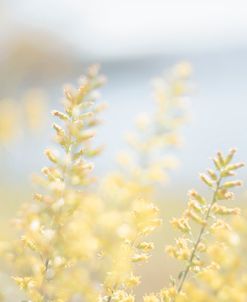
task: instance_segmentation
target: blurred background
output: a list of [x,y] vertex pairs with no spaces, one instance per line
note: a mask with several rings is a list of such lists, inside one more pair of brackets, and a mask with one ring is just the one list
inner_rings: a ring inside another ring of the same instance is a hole
[[[134,126],[132,122],[137,113],[150,110],[152,106],[152,96],[151,79],[157,76],[177,62],[185,60],[193,64],[193,91],[190,103],[191,120],[183,131],[185,143],[182,149],[176,152],[182,164],[179,170],[173,173],[171,184],[167,184],[167,194],[184,202],[187,189],[198,185],[197,174],[208,166],[209,156],[219,149],[224,151],[235,145],[239,150],[238,157],[246,160],[247,148],[246,132],[247,127],[247,5],[245,0],[184,0],[102,0],[32,0],[26,1],[0,0],[0,171],[1,225],[5,225],[20,203],[29,196],[30,187],[30,174],[40,169],[45,161],[42,150],[51,144],[51,137],[49,110],[58,107],[58,103],[62,98],[62,88],[64,83],[75,83],[89,63],[100,63],[109,83],[103,90],[103,100],[108,101],[109,107],[104,114],[104,124],[99,131],[98,141],[104,143],[106,147],[102,156],[98,159],[96,173],[100,175],[113,168],[116,153],[125,146],[124,134]],[[173,184],[179,185],[182,190],[174,190]],[[241,177],[246,178],[246,171]]]

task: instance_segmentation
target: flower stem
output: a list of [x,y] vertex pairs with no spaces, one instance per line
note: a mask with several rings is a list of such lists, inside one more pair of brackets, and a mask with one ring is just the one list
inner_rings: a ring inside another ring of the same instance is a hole
[[[187,278],[194,259],[196,255],[197,250],[203,236],[207,227],[207,224],[206,224],[202,226],[197,239],[194,246],[189,259],[189,262],[183,274],[180,282],[177,288],[177,293],[179,294],[182,290],[185,282]],[[208,220],[210,216],[211,212],[213,206],[217,200],[217,194],[220,187],[220,182],[221,184],[222,177],[220,176],[216,184],[216,187],[213,195],[212,200],[205,215],[205,221],[209,221]],[[175,297],[172,302],[175,302],[176,298],[177,297]]]

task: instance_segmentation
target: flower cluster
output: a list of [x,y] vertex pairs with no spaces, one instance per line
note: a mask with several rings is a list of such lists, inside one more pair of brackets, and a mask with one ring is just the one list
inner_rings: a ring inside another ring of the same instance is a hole
[[135,286],[139,285],[140,281],[140,277],[134,274],[134,268],[133,264],[137,264],[147,262],[151,251],[153,250],[154,246],[152,242],[146,242],[144,238],[149,235],[161,224],[161,220],[158,216],[159,210],[154,205],[149,203],[142,199],[139,199],[133,202],[133,209],[129,216],[125,226],[126,228],[124,237],[117,249],[115,248],[113,254],[111,257],[112,260],[111,265],[111,270],[107,274],[104,284],[105,291],[104,295],[100,299],[100,301],[134,301],[134,296],[130,293]]

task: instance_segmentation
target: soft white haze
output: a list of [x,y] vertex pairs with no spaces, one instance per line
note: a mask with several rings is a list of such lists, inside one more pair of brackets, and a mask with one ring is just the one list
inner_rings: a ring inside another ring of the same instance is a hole
[[[41,30],[56,34],[69,43],[76,52],[86,54],[91,58],[107,58],[111,59],[128,56],[163,53],[178,52],[185,51],[189,52],[214,50],[220,48],[242,46],[247,44],[247,3],[243,0],[218,0],[213,1],[191,0],[180,1],[176,0],[92,0],[88,1],[82,0],[45,0],[11,1],[4,1],[3,11],[5,15],[5,34],[9,36],[16,28],[27,27],[34,30]],[[6,33],[6,26],[9,30]]]

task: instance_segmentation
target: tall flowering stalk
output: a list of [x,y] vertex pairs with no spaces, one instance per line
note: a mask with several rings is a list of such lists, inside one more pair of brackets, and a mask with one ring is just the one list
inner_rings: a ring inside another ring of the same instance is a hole
[[136,202],[141,199],[154,201],[156,198],[156,189],[157,185],[164,184],[167,180],[168,171],[176,166],[177,162],[176,158],[169,155],[169,150],[181,144],[181,128],[187,120],[186,99],[189,92],[189,79],[191,72],[191,68],[190,64],[184,62],[176,65],[167,73],[163,76],[158,78],[154,81],[154,96],[155,100],[153,113],[149,114],[147,113],[139,115],[136,119],[136,127],[133,133],[128,135],[129,152],[122,152],[118,155],[119,169],[111,173],[104,178],[102,182],[102,189],[100,193],[103,198],[107,210],[104,211],[103,218],[107,222],[109,216],[112,223],[110,229],[116,230],[115,236],[109,235],[110,240],[107,254],[115,253],[115,249],[122,245],[122,241],[126,240],[129,241],[129,235],[132,229],[132,225],[129,221],[134,209]]
[[[88,255],[94,254],[97,247],[97,240],[86,221],[82,225],[74,223],[78,209],[83,205],[85,209],[90,209],[87,197],[87,187],[93,180],[90,174],[94,165],[86,159],[95,155],[100,151],[91,147],[91,140],[95,134],[92,128],[98,124],[97,113],[102,108],[94,103],[98,96],[97,90],[104,83],[104,79],[98,72],[98,66],[92,66],[81,80],[80,89],[65,88],[64,111],[52,111],[53,115],[59,120],[60,124],[54,123],[53,125],[56,135],[55,139],[60,150],[45,149],[45,153],[51,164],[42,169],[43,177],[39,178],[39,183],[43,189],[41,193],[35,194],[33,203],[24,206],[16,222],[21,232],[21,244],[17,246],[16,265],[22,274],[13,278],[33,302],[59,302],[72,300],[74,294],[80,294],[80,290],[89,299],[93,294],[90,287],[88,274],[86,270],[77,271],[78,261],[88,260]],[[73,277],[78,276],[77,282],[82,285],[70,283]],[[77,233],[78,241],[83,244],[79,249],[75,239]],[[80,235],[85,235],[82,241]]]
[[[233,158],[236,151],[232,149],[225,158],[220,151],[213,160],[215,165],[215,169],[208,169],[207,175],[201,173],[200,177],[202,181],[213,193],[211,200],[207,201],[202,195],[193,190],[189,192],[189,199],[188,206],[181,218],[176,219],[172,219],[171,224],[182,233],[182,236],[176,240],[175,246],[168,246],[167,251],[171,256],[185,263],[185,267],[180,273],[178,279],[173,281],[170,288],[164,289],[161,293],[162,301],[170,302],[179,301],[183,301],[181,297],[186,283],[191,273],[197,274],[207,269],[211,269],[213,264],[205,265],[205,256],[209,249],[208,242],[208,234],[214,232],[215,230],[225,228],[226,223],[221,217],[241,214],[239,208],[230,208],[220,204],[221,201],[233,199],[233,194],[230,189],[241,185],[242,181],[228,181],[228,178],[235,175],[234,171],[242,167],[243,163],[232,163]],[[199,229],[198,233],[194,232],[192,226],[195,223]]]
[[140,197],[153,199],[155,190],[158,184],[162,185],[167,182],[168,176],[168,171],[175,168],[179,161],[169,153],[182,144],[182,129],[188,120],[187,103],[188,95],[190,92],[190,87],[189,82],[192,71],[191,65],[185,61],[174,66],[171,70],[155,80],[153,84],[154,90],[154,108],[151,113],[142,113],[137,116],[135,122],[136,126],[135,130],[127,135],[127,142],[130,148],[128,152],[122,152],[118,154],[119,171],[111,173],[104,182],[104,186],[108,192],[107,196],[114,200],[118,199],[122,203],[128,203],[128,200],[133,200],[136,196]]
[[[108,256],[111,255],[107,266],[108,270],[104,283],[104,293],[100,300],[107,301],[134,301],[133,291],[134,287],[140,284],[140,277],[135,275],[135,265],[147,262],[154,247],[152,241],[144,241],[146,236],[153,232],[161,223],[158,208],[148,200],[155,200],[154,189],[157,184],[163,184],[167,179],[167,171],[173,167],[178,162],[165,153],[171,148],[180,145],[181,140],[180,133],[182,127],[187,119],[187,115],[185,107],[185,99],[189,91],[188,84],[188,79],[191,73],[191,67],[187,62],[175,65],[170,72],[163,77],[156,79],[154,84],[155,104],[153,114],[142,114],[136,118],[136,133],[128,135],[128,142],[132,152],[119,154],[120,171],[113,173],[103,181],[103,196],[110,207],[105,213],[111,211],[113,217],[117,217],[115,226],[116,234],[111,245],[112,249],[108,251]],[[116,211],[116,207],[122,212]]]

